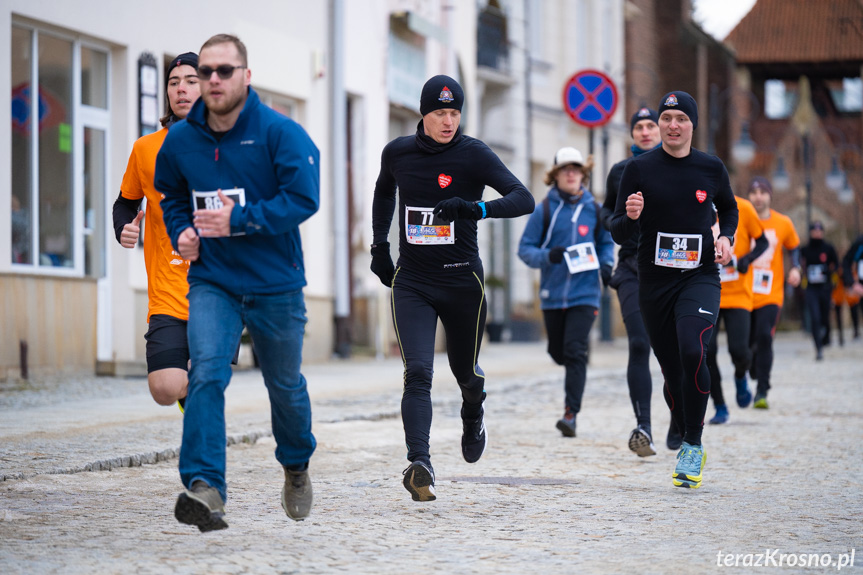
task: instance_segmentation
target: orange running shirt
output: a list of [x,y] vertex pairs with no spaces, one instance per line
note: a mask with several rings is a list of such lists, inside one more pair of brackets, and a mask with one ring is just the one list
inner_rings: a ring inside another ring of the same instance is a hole
[[792,250],[799,247],[799,238],[790,218],[771,209],[769,218],[760,220],[766,236],[769,242],[769,247],[762,255],[753,262],[751,271],[753,282],[753,310],[769,305],[777,305],[781,307],[784,302],[784,281],[785,283],[783,249]]
[[165,227],[160,202],[163,196],[154,188],[154,174],[157,155],[168,132],[167,127],[156,132],[139,138],[134,145],[121,186],[121,193],[124,198],[134,200],[147,199],[144,223],[144,250],[145,264],[148,276],[148,294],[149,304],[147,322],[153,314],[164,314],[183,320],[188,320],[189,308],[187,297],[188,289],[187,276],[190,264],[174,251]]
[[[726,268],[720,273],[721,282],[721,296],[720,309],[726,309],[733,308],[751,311],[753,304],[753,273],[751,267],[743,275],[732,267]],[[740,197],[736,197],[739,215],[738,227],[735,233],[734,254],[736,260],[746,255],[751,251],[754,241],[762,236],[764,232],[761,222],[755,209],[749,201]]]

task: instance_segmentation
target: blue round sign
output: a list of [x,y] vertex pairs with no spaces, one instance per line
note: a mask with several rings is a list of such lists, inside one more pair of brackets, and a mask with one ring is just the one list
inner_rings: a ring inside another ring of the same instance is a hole
[[617,107],[618,101],[618,94],[614,82],[603,72],[596,70],[583,70],[573,75],[565,84],[563,92],[563,101],[564,109],[573,121],[585,127],[599,127],[610,121]]

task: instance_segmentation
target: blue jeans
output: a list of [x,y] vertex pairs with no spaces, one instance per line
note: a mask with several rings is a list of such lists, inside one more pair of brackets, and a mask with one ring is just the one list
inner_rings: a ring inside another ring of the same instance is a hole
[[232,375],[231,364],[245,324],[251,335],[271,404],[272,429],[277,446],[275,456],[281,465],[298,469],[308,462],[317,445],[311,430],[311,409],[305,379],[300,372],[302,347],[306,317],[304,298],[301,290],[278,294],[233,296],[213,284],[195,283],[189,290],[190,315],[188,333],[191,366],[185,409],[182,444],[179,461],[179,470],[183,484],[188,488],[198,479],[219,490],[223,499],[227,501],[225,473],[226,461],[225,391]]

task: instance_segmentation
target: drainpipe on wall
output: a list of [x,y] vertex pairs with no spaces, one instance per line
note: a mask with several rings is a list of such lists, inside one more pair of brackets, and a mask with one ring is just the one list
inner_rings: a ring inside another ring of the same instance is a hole
[[334,255],[334,290],[335,352],[337,356],[344,358],[351,357],[351,304],[350,273],[349,202],[347,186],[347,143],[346,108],[347,102],[344,84],[343,56],[344,52],[344,0],[331,0],[330,58],[331,118],[331,172],[333,207]]

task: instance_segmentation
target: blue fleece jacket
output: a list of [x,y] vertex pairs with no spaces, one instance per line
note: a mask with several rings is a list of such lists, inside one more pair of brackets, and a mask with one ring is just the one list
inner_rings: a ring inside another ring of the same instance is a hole
[[319,206],[319,152],[301,125],[263,105],[254,90],[249,87],[247,99],[234,127],[217,140],[206,125],[204,98],[198,99],[186,119],[171,127],[157,157],[154,187],[165,196],[161,203],[168,233],[175,250],[180,232],[192,225],[193,200],[192,191],[210,191],[243,188],[245,192],[245,206],[235,205],[231,214],[231,237],[201,239],[199,259],[192,263],[188,276],[190,284],[201,281],[217,285],[231,294],[270,294],[298,290],[306,284],[299,225],[315,213]]
[[[587,271],[571,275],[565,261],[552,264],[549,259],[550,248],[557,246],[565,247],[584,242],[594,243],[600,266],[612,266],[614,259],[614,244],[610,234],[604,227],[599,231],[598,242],[594,242],[594,229],[599,223],[599,207],[589,191],[582,189],[583,194],[577,202],[564,200],[556,187],[552,186],[547,194],[550,200],[550,220],[547,233],[542,237],[543,221],[543,209],[541,201],[530,217],[520,240],[518,255],[529,267],[541,269],[540,290],[540,309],[564,309],[582,305],[599,307],[601,285],[598,271]],[[577,219],[573,219],[580,205],[582,206]]]

